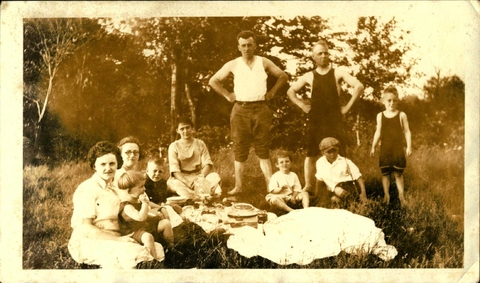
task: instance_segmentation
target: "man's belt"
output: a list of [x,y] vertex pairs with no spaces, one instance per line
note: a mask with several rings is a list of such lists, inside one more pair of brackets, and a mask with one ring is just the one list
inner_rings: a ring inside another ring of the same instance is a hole
[[234,102],[242,106],[252,105],[257,104],[264,103],[267,101],[263,100],[260,100],[256,101],[236,101]]

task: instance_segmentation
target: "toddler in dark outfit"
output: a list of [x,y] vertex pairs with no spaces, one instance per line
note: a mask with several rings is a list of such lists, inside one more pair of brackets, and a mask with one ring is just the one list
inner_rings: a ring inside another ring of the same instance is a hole
[[129,199],[122,201],[120,205],[119,222],[122,235],[127,235],[132,233],[132,238],[146,247],[154,258],[161,260],[157,256],[154,242],[159,240],[160,233],[163,237],[167,242],[169,247],[173,247],[174,239],[172,227],[169,220],[164,218],[162,214],[157,211],[151,211],[151,208],[160,208],[155,204],[150,202],[145,194],[145,175],[140,172],[131,170],[124,173],[119,177],[118,184],[118,188],[127,191]]

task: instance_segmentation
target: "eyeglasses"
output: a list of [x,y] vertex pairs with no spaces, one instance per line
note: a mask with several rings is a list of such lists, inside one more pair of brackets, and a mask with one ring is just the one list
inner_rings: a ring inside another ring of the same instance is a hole
[[319,52],[316,54],[321,55],[329,55],[329,52]]
[[129,156],[133,154],[135,156],[139,155],[139,151],[136,150],[132,151],[128,150],[130,151],[126,151],[125,154]]

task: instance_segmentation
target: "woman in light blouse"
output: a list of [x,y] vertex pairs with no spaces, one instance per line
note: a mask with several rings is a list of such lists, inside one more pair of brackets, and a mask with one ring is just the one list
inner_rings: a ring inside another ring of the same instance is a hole
[[220,196],[222,192],[220,186],[220,177],[217,173],[212,172],[213,164],[207,148],[204,142],[194,137],[194,133],[193,124],[190,119],[183,117],[178,119],[177,128],[177,132],[180,136],[180,139],[173,142],[168,149],[168,159],[171,176],[167,182],[168,189],[177,194],[189,199],[193,199],[199,196]]
[[[102,141],[93,146],[89,151],[88,158],[91,167],[95,172],[92,177],[80,184],[73,195],[73,204],[74,208],[71,223],[73,230],[68,246],[69,251],[75,261],[88,264],[96,264],[106,268],[135,268],[139,262],[153,260],[151,255],[144,246],[139,244],[129,235],[120,236],[118,217],[120,204],[120,199],[113,186],[113,180],[118,167],[121,163],[120,151],[113,143]],[[161,245],[156,243],[157,256],[163,257],[163,249]]]

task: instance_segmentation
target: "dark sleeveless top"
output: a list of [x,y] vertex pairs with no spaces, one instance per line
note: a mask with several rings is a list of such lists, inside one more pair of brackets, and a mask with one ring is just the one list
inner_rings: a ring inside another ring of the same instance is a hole
[[380,163],[380,167],[395,166],[395,167],[404,168],[406,167],[406,160],[404,150],[405,142],[405,138],[400,120],[400,112],[395,116],[391,118],[387,118],[382,111],[382,122],[380,144],[380,157],[379,159]]
[[124,207],[128,204],[132,205],[135,209],[139,211],[142,205],[141,203],[132,203],[125,201],[120,203],[120,208],[119,219],[120,229],[122,234],[128,234],[135,231],[142,230],[153,234],[157,232],[157,228],[160,218],[149,215],[145,221],[137,221],[132,219],[124,213]]
[[338,139],[342,139],[343,135],[343,129],[342,116],[340,108],[340,104],[334,72],[334,68],[331,68],[325,75],[321,75],[317,71],[313,70],[313,79],[311,91],[311,110],[308,115],[310,126],[316,128],[316,130],[320,132],[319,135],[324,137],[331,136],[335,137]]

